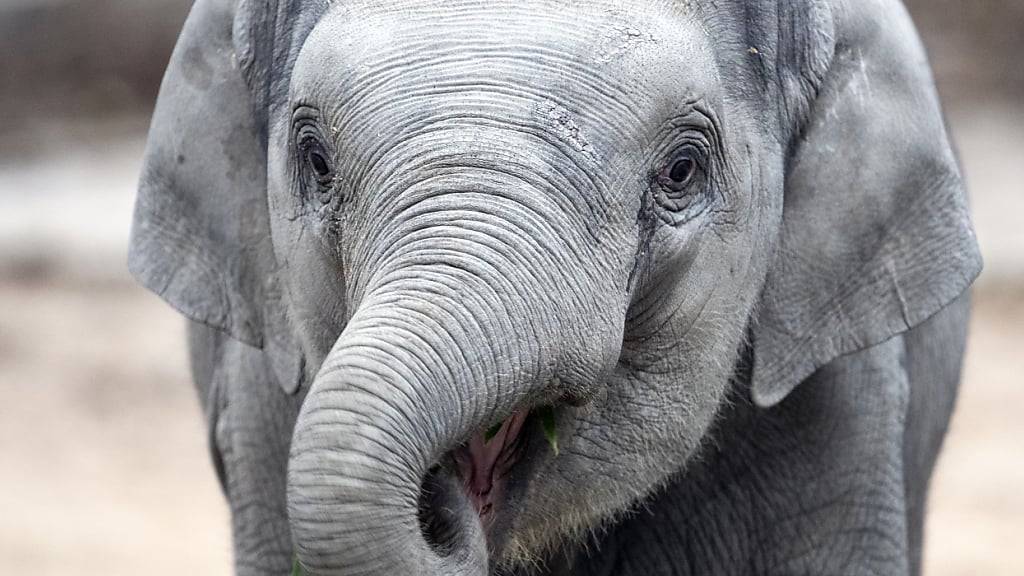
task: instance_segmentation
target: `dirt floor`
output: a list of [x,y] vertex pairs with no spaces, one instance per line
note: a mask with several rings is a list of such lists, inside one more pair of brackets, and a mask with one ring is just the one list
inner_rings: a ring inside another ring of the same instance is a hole
[[208,460],[200,413],[188,379],[181,319],[156,298],[128,284],[81,286],[31,283],[0,284],[0,446],[0,554],[7,573],[63,576],[229,574],[230,548],[227,511]]
[[926,574],[931,576],[1024,575],[1024,492],[1024,420],[1019,412],[1024,400],[1024,290],[985,288],[977,295],[963,383],[957,409],[932,487],[926,556]]
[[[181,320],[164,303],[126,282],[80,283],[29,280],[0,283],[0,399],[0,511],[0,555],[10,573],[44,575],[229,574],[230,552],[227,512],[208,461],[201,418],[186,372]],[[1024,575],[1024,557],[1018,549],[1024,523],[1024,458],[1022,453],[1024,389],[1020,384],[1024,368],[1024,294],[986,290],[978,299],[962,397],[936,480],[932,499],[926,574],[934,576]]]

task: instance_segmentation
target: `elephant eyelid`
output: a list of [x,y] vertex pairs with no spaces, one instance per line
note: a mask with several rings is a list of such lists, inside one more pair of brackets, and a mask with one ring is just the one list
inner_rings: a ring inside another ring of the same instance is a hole
[[302,102],[298,102],[294,104],[292,111],[292,122],[296,125],[304,121],[316,121],[320,119],[320,113],[317,107]]

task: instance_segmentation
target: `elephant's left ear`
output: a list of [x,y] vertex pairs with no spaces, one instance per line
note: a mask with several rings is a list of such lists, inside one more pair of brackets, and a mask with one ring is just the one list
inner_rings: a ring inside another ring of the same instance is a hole
[[980,272],[981,260],[972,228],[964,185],[948,139],[930,71],[916,33],[902,5],[898,1],[845,2],[831,1],[835,27],[833,56],[801,132],[794,136],[787,164],[782,231],[753,328],[754,356],[752,391],[757,405],[773,406],[816,370],[842,355],[875,345],[920,324],[959,296]]

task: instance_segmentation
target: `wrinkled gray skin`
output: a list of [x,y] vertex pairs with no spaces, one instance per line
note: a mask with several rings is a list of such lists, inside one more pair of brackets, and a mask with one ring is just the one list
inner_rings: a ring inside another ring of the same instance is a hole
[[[888,0],[550,2],[535,0],[364,1],[198,0],[179,41],[155,113],[136,213],[130,266],[139,279],[192,319],[193,372],[209,419],[216,465],[232,508],[238,574],[286,574],[295,553],[311,574],[901,574],[918,572],[925,489],[955,398],[967,318],[965,290],[981,268],[961,182],[922,51],[902,5]],[[532,420],[525,426],[524,447],[486,531],[449,461],[456,447],[514,412],[553,404],[560,450],[556,455]]]

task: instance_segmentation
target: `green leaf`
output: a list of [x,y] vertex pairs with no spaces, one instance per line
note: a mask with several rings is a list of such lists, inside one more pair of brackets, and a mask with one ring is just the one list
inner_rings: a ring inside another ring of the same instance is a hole
[[293,560],[293,568],[292,566],[291,576],[304,576],[304,571],[296,555]]
[[490,442],[498,433],[501,429],[505,421],[499,421],[485,432],[484,439],[485,443]]
[[556,423],[554,407],[550,406],[546,406],[538,409],[538,414],[544,435],[552,450],[555,456],[559,455],[559,450]]

